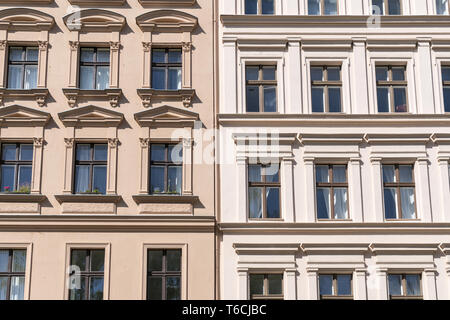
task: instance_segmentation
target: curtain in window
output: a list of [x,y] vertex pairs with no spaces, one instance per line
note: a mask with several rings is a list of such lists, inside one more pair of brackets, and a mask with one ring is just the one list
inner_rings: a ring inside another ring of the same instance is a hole
[[8,77],[8,88],[13,89],[22,89],[23,70],[22,66],[11,65],[9,66]]
[[6,277],[0,277],[0,300],[2,301],[6,300],[7,296],[7,282],[8,278]]
[[17,277],[11,277],[11,283],[10,300],[23,300],[24,298],[24,287],[25,279],[23,276]]
[[436,0],[436,13],[439,14],[448,14],[448,0]]
[[75,179],[75,193],[80,193],[89,192],[89,170],[90,170],[89,166],[85,166],[79,165],[81,166],[76,166]]
[[167,181],[168,187],[168,192],[170,193],[174,193],[181,194],[181,185],[182,171],[182,167],[178,166],[174,167],[169,167],[168,170],[168,183]]
[[85,90],[90,90],[94,89],[94,78],[95,68],[90,66],[81,66],[80,71],[80,89]]
[[261,188],[257,188],[253,187],[249,189],[249,212],[250,218],[262,218],[262,192]]
[[385,188],[384,190],[384,194],[385,214],[385,218],[388,219],[396,219],[397,217],[397,189],[393,188]]
[[318,219],[329,219],[330,217],[330,189],[326,188],[318,188],[317,191],[317,209]]
[[347,189],[345,188],[335,188],[334,191],[334,209],[335,219],[346,219],[348,218],[347,199]]
[[24,89],[35,89],[37,86],[37,76],[38,66],[36,65],[28,65],[26,66],[25,67],[25,72]]
[[415,219],[415,208],[414,189],[412,188],[401,188],[400,192],[401,192],[402,217],[404,219]]
[[105,67],[97,67],[97,80],[96,89],[99,90],[104,90],[109,88],[109,70],[110,70],[109,66]]

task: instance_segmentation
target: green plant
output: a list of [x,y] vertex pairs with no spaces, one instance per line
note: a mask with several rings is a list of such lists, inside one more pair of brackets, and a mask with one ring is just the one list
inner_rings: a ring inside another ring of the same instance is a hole
[[25,184],[18,187],[20,188],[12,193],[15,193],[26,194],[31,192],[31,186],[29,184]]

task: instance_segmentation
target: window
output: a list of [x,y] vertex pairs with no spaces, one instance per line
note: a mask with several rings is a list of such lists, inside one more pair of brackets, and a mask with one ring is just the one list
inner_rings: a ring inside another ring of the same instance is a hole
[[316,165],[316,186],[317,208],[317,219],[348,219],[348,193],[347,170],[347,165]]
[[320,298],[321,300],[328,299],[346,299],[350,300],[353,299],[352,286],[352,276],[349,274],[332,274],[334,275],[326,274],[320,274],[319,277],[319,284]]
[[74,193],[79,194],[87,193],[106,194],[107,160],[108,149],[107,144],[76,144],[75,176],[74,183]]
[[181,89],[182,61],[182,49],[152,49],[152,88],[159,90],[177,90]]
[[182,180],[182,145],[166,144],[152,144],[150,150],[150,187],[149,189],[151,194],[181,194]]
[[372,14],[375,15],[401,15],[402,10],[401,9],[401,0],[372,0]]
[[32,172],[33,148],[33,144],[25,144],[18,143],[14,144],[2,144],[1,161],[1,170],[0,174],[1,186],[1,192],[30,193],[31,186]]
[[246,112],[277,112],[277,93],[276,66],[251,65],[246,67]]
[[338,7],[337,0],[308,0],[308,15],[337,15],[338,11]]
[[8,72],[8,89],[35,89],[37,86],[38,64],[38,60],[39,52],[38,48],[34,47],[9,47]]
[[389,292],[389,296],[391,300],[398,299],[423,299],[422,295],[421,282],[421,276],[416,274],[388,274]]
[[149,249],[147,253],[148,257],[147,270],[147,300],[181,300],[181,263],[182,249]]
[[271,164],[273,165],[248,165],[248,183],[249,205],[249,215],[250,219],[273,219],[280,218],[280,190],[279,165]]
[[265,14],[269,15],[274,14],[274,0],[245,0],[245,14]]
[[0,249],[0,300],[24,300],[25,278],[26,256],[26,250]]
[[110,56],[110,48],[81,48],[80,59],[80,89],[85,90],[104,90],[109,88]]
[[102,249],[95,249],[91,250],[87,249],[72,249],[71,252],[70,263],[72,272],[71,277],[75,276],[80,277],[70,283],[76,287],[69,289],[69,300],[103,300],[104,284],[105,251]]
[[448,0],[435,0],[436,2],[436,14],[441,15],[449,14],[449,5]]
[[407,93],[406,68],[405,66],[377,66],[376,69],[377,96],[378,106],[378,112],[390,112],[394,113],[401,112],[408,112]]
[[283,300],[283,274],[251,274],[249,278],[250,285],[250,300]]
[[322,66],[318,67],[311,67],[311,86],[312,108],[312,112],[342,112],[341,93],[342,82],[341,79],[341,67],[337,66]]
[[416,219],[415,195],[414,172],[413,165],[383,165],[384,204],[385,210],[385,219]]
[[444,109],[446,113],[450,112],[450,66],[442,66],[441,71],[442,75],[443,91],[444,105]]

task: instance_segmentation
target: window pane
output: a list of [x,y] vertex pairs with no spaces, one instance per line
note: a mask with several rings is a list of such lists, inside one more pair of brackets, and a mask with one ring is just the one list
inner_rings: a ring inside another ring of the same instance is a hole
[[182,167],[180,166],[172,166],[168,168],[168,193],[172,193],[181,194],[182,176]]
[[37,86],[37,74],[38,66],[36,65],[29,65],[25,66],[25,74],[24,85],[24,89],[35,89]]
[[337,295],[352,295],[351,280],[351,275],[337,275]]
[[320,219],[329,219],[330,217],[330,189],[328,188],[317,188],[317,218]]
[[265,181],[268,182],[279,182],[279,172],[280,168],[279,164],[274,162],[270,166],[266,166],[265,169],[264,176],[265,174]]
[[266,191],[267,214],[267,218],[280,218],[280,199],[279,188],[267,188]]
[[71,289],[70,288],[69,294],[70,300],[86,300],[87,298],[86,278],[87,277],[80,277],[80,283],[79,281],[80,286],[79,288]]
[[104,90],[109,88],[109,74],[110,70],[109,66],[101,66],[97,67],[97,78],[96,89],[99,90]]
[[147,290],[148,300],[162,300],[162,281],[163,281],[161,277],[148,277],[147,284]]
[[21,144],[20,147],[20,152],[19,159],[22,161],[32,161],[33,157],[33,145],[29,144]]
[[247,66],[246,69],[246,80],[258,80],[259,78],[259,67],[255,66]]
[[37,62],[38,60],[38,56],[39,52],[38,48],[27,48],[26,51],[26,60],[30,62]]
[[330,87],[329,89],[328,87],[329,101],[329,112],[341,112],[341,89],[339,88],[334,88]]
[[312,87],[312,112],[324,112],[324,92],[322,87]]
[[181,298],[181,284],[180,277],[178,276],[174,276],[170,277],[167,277],[166,282],[166,299],[169,300],[180,300]]
[[403,67],[393,67],[392,70],[392,80],[397,81],[404,81],[405,79],[405,68]]
[[346,170],[346,166],[344,165],[334,165],[333,168],[333,181],[336,183],[346,183],[347,181]]
[[156,49],[152,50],[152,62],[155,63],[165,63],[166,61],[166,54],[164,49]]
[[398,87],[394,88],[394,96],[395,112],[407,112],[406,95],[406,88],[402,87],[403,88],[396,88]]
[[181,71],[182,73],[181,67],[172,68],[174,67],[170,68],[169,69],[169,78],[168,89],[171,90],[177,90],[181,89]]
[[0,272],[8,272],[9,254],[9,250],[0,250]]
[[77,144],[76,151],[76,160],[79,161],[87,161],[91,160],[91,149],[89,144]]
[[6,277],[0,277],[0,300],[6,300],[7,296],[7,284],[8,278]]
[[391,295],[398,296],[402,295],[402,280],[401,275],[390,275],[388,276],[389,288],[389,294]]
[[450,112],[450,87],[444,87],[444,106],[445,112]]
[[328,67],[327,70],[328,81],[337,81],[341,80],[340,77],[340,68],[338,67]]
[[263,67],[263,80],[276,80],[276,68],[274,67],[269,67],[265,66],[267,67]]
[[262,182],[261,166],[259,165],[249,165],[248,168],[248,176],[249,182]]
[[150,172],[151,180],[150,192],[153,193],[163,193],[166,191],[165,188],[165,168],[162,166],[153,166],[152,164]]
[[100,271],[98,272],[104,271],[104,265],[105,251],[103,250],[91,250],[90,259],[91,259],[91,263],[90,270],[93,271]]
[[264,275],[257,275],[253,274],[251,275],[250,276],[250,294],[253,295],[255,294],[260,295],[264,294]]
[[107,171],[107,166],[94,166],[93,169],[93,192],[102,194],[106,194]]
[[445,81],[450,81],[450,67],[442,67],[441,72],[442,70],[442,80]]
[[15,187],[15,166],[3,165],[1,167],[1,192],[10,192],[14,191]]
[[276,103],[276,86],[264,86],[264,112],[277,112],[276,108],[277,104]]
[[262,14],[274,14],[274,0],[262,0]]
[[13,89],[22,89],[23,71],[24,71],[23,66],[17,65],[11,65],[9,66],[8,77],[8,88]]
[[71,253],[71,264],[72,266],[76,266],[82,271],[87,271],[86,258],[88,253],[87,250],[83,249],[73,249]]
[[410,165],[400,165],[399,168],[400,182],[406,182],[404,183],[413,182],[413,167]]
[[165,161],[166,157],[165,156],[165,145],[160,145],[152,144],[151,147],[151,161]]
[[269,285],[268,292],[270,294],[282,294],[282,288],[283,276],[280,274],[270,274],[266,277],[268,277],[268,287]]
[[9,51],[9,60],[12,61],[24,61],[24,54],[23,56],[24,51],[23,48],[19,47],[11,47]]
[[402,217],[404,219],[415,219],[415,203],[414,188],[402,188],[400,189],[401,195]]
[[332,275],[319,275],[319,289],[320,295],[333,295],[333,279]]
[[448,0],[436,0],[436,13],[439,14],[448,14]]
[[183,151],[183,147],[181,143],[180,143],[176,145],[169,145],[168,148],[168,161],[171,162],[179,164],[182,164],[183,158],[183,154],[182,156]]
[[94,61],[94,57],[95,49],[94,48],[81,48],[80,57],[80,61],[83,62],[96,62]]
[[308,0],[308,15],[319,15],[320,13],[320,5],[319,1],[321,0]]
[[23,300],[24,298],[24,289],[25,277],[21,276],[13,276],[15,277],[11,277],[10,300]]
[[401,14],[400,5],[400,0],[389,0],[388,2],[388,6],[389,14],[392,15],[399,15]]
[[90,280],[90,288],[89,299],[92,300],[103,300],[104,281],[103,277],[91,277]]
[[3,144],[2,147],[2,160],[11,161],[17,160],[16,159],[16,145],[12,144]]
[[258,0],[245,0],[245,14],[257,14],[257,4]]
[[19,166],[18,189],[19,192],[29,193],[30,192],[32,175],[32,166]]
[[181,250],[167,250],[166,258],[167,264],[167,271],[181,271]]
[[94,146],[94,160],[97,161],[107,161],[108,147],[106,144],[97,144],[95,145]]
[[323,68],[321,67],[311,67],[311,80],[314,81],[322,81],[323,79]]
[[326,183],[330,182],[329,173],[329,167],[326,165],[317,165],[316,168],[316,183]]
[[97,62],[109,63],[110,61],[110,50],[105,48],[106,49],[97,49]]
[[378,108],[378,112],[390,112],[389,101],[389,88],[385,87],[377,87],[377,96]]
[[388,219],[396,219],[398,218],[397,209],[398,208],[397,203],[397,189],[393,188],[384,188],[384,198],[385,214],[385,218]]
[[163,250],[148,250],[148,270],[149,272],[156,271],[163,271],[162,265],[163,257]]
[[334,218],[337,219],[346,219],[348,218],[347,197],[347,188],[334,188],[334,214],[335,214]]
[[85,90],[90,90],[94,89],[94,80],[95,68],[92,66],[81,66],[80,69],[80,89]]
[[166,73],[165,68],[153,67],[152,70],[152,87],[153,89],[164,90],[166,89],[166,78],[165,80]]
[[249,212],[250,218],[262,218],[262,189],[257,187],[252,187],[250,188],[249,189]]
[[379,81],[387,81],[388,79],[388,68],[386,67],[377,67],[376,70],[376,80]]
[[182,62],[181,55],[182,57],[181,50],[178,49],[174,50],[170,49],[172,50],[169,50],[168,55],[169,63],[180,63]]
[[324,14],[327,15],[336,15],[337,13],[337,0],[324,0]]
[[421,294],[420,281],[420,276],[418,275],[405,275],[406,287],[406,294],[412,296],[420,296]]
[[384,165],[382,166],[383,174],[383,179],[384,183],[391,183],[396,182],[395,167],[394,165]]
[[246,111],[249,112],[259,112],[259,87],[257,86],[247,86],[246,89]]
[[89,188],[90,172],[90,166],[86,165],[78,165],[76,166],[75,175],[75,193],[81,193],[92,192]]

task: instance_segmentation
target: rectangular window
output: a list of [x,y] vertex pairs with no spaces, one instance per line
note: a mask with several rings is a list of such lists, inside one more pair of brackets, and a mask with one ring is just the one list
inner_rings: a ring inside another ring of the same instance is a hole
[[13,144],[7,143],[1,146],[1,165],[0,175],[1,187],[0,191],[6,193],[10,192],[19,193],[30,193],[31,189],[32,170],[33,150],[33,144],[25,144],[17,143]]
[[74,194],[92,194],[90,193],[99,194],[106,194],[107,168],[108,144],[81,143],[76,145],[75,171],[74,188]]
[[275,65],[251,65],[246,67],[246,112],[277,112],[277,78],[276,74],[277,69]]
[[392,113],[397,113],[408,112],[407,90],[406,71],[406,66],[377,66],[376,69],[377,96],[378,108],[378,112],[383,113],[391,112]]
[[308,0],[308,15],[337,15],[338,13],[338,1],[336,0]]
[[348,300],[353,300],[352,285],[352,274],[320,274],[319,277],[319,285],[320,299],[322,300],[331,299],[338,300],[336,299]]
[[182,151],[182,144],[152,144],[150,148],[150,187],[149,189],[151,194],[170,194],[181,195],[182,183],[182,164],[183,160]]
[[[72,249],[71,252],[70,263],[71,269],[71,286],[75,286],[69,289],[69,300],[103,300],[104,284],[105,251],[102,249]],[[74,280],[72,277],[77,277]]]
[[390,300],[401,299],[410,299],[423,300],[421,282],[421,276],[418,274],[388,274],[389,294]]
[[37,87],[38,63],[39,50],[35,47],[9,47],[8,72],[8,89],[34,89]]
[[254,15],[258,14],[269,15],[273,15],[275,10],[274,9],[274,0],[245,0],[245,14],[248,15]]
[[104,90],[109,88],[110,68],[110,48],[81,48],[80,55],[80,89],[85,90]]
[[311,82],[312,112],[328,112],[333,113],[338,112],[342,112],[342,103],[341,90],[342,86],[341,75],[341,66],[311,66]]
[[348,219],[349,215],[348,200],[348,190],[347,167],[346,165],[316,165],[316,187],[317,219]]
[[401,15],[402,13],[401,0],[372,0],[372,14],[375,15]]
[[147,300],[181,300],[181,265],[182,249],[148,249],[147,254]]
[[435,0],[436,6],[436,14],[440,15],[444,15],[449,14],[449,5],[448,0]]
[[249,208],[249,219],[275,219],[280,218],[280,201],[280,189],[279,164],[265,165],[256,164],[258,165],[248,165],[248,186]]
[[283,300],[283,274],[250,274],[249,278],[250,296],[250,300]]
[[450,112],[450,66],[443,66],[441,67],[442,79],[443,88],[444,108],[445,112],[448,113]]
[[25,281],[26,255],[26,250],[0,249],[0,300],[23,300],[24,298]]
[[152,88],[159,90],[177,90],[181,89],[182,69],[182,49],[152,49]]
[[416,219],[415,189],[414,176],[414,165],[382,165],[383,176],[384,196],[385,219]]

